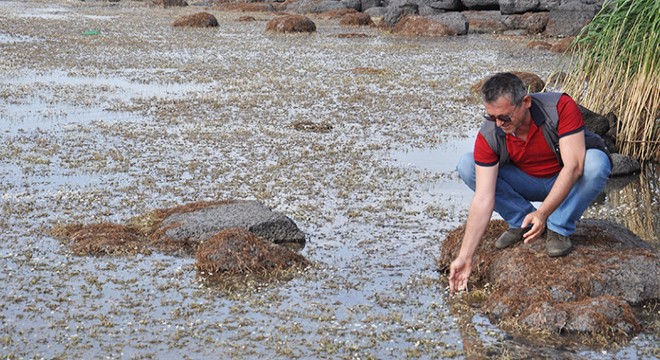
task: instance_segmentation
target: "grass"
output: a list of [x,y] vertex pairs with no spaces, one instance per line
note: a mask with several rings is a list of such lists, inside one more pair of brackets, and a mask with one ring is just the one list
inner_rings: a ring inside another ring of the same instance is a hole
[[584,106],[602,114],[612,112],[619,118],[616,127],[616,140],[621,153],[643,160],[660,159],[660,78],[660,2],[653,0],[613,0],[605,3],[601,10],[582,31],[573,44],[570,59],[564,59],[563,68],[569,68],[563,91],[571,94]]

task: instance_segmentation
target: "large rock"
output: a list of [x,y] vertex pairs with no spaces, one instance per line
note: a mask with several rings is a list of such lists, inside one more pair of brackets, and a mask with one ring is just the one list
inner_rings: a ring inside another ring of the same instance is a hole
[[429,3],[428,6],[435,9],[447,11],[456,11],[461,10],[463,6],[460,0],[436,0]]
[[275,32],[288,33],[305,32],[310,33],[316,31],[316,26],[314,22],[310,19],[302,15],[286,15],[282,16],[279,16],[273,19],[268,22],[266,27],[266,31],[271,31]]
[[641,171],[641,164],[635,159],[629,156],[621,154],[615,153],[610,155],[613,163],[612,169],[611,176],[619,176],[632,174]]
[[418,15],[408,15],[396,23],[392,32],[399,35],[412,36],[451,36],[456,35],[456,32],[451,29],[446,25],[440,22],[434,20],[429,17],[426,17]]
[[195,266],[204,276],[213,278],[229,274],[265,274],[280,270],[285,270],[295,266],[301,267],[308,265],[307,260],[301,255],[285,247],[274,244],[243,228],[229,228],[221,231],[213,236],[207,241],[200,245],[196,253],[196,261]]
[[601,136],[609,132],[610,126],[608,118],[592,111],[580,105],[578,105],[581,113],[583,117],[584,122],[587,129]]
[[304,234],[291,219],[280,213],[272,211],[261,203],[256,201],[236,201],[223,204],[213,205],[186,212],[176,212],[166,217],[162,220],[152,236],[152,241],[157,244],[163,244],[167,247],[184,248],[188,247],[193,249],[222,230],[229,228],[244,228],[261,237],[275,243],[285,243],[304,244],[305,240]]
[[[531,93],[538,92],[542,91],[545,86],[545,82],[537,75],[532,73],[527,72],[515,71],[510,72],[514,74],[520,78]],[[484,83],[488,77],[487,77],[472,85],[471,90],[476,93],[480,93],[482,87]]]
[[500,10],[502,14],[521,14],[530,11],[537,11],[539,7],[541,0],[499,0]]
[[[471,283],[473,287],[493,286],[493,291],[481,305],[481,310],[490,316],[494,321],[525,329],[524,333],[530,334],[530,330],[540,330],[554,333],[572,333],[601,336],[614,340],[623,335],[628,338],[636,334],[640,327],[631,306],[649,301],[660,299],[660,254],[644,241],[622,226],[602,220],[583,220],[578,223],[577,230],[571,237],[574,248],[569,255],[559,258],[551,258],[546,255],[544,238],[539,239],[529,244],[519,243],[504,250],[497,250],[494,245],[497,238],[508,226],[503,220],[491,221],[474,256]],[[459,251],[465,228],[461,227],[450,233],[443,243],[441,256],[438,261],[441,268],[446,269]]]
[[599,9],[598,5],[584,4],[578,1],[574,1],[562,5],[557,8],[550,11],[548,24],[547,25],[545,34],[549,36],[561,36],[559,35],[572,36],[577,35],[581,29],[591,21]]
[[521,15],[517,14],[513,15],[507,15],[503,16],[503,23],[510,29],[516,30],[517,29],[525,30],[525,33],[530,34],[535,34],[542,33],[545,29],[549,20],[549,14],[546,12],[529,12]]
[[334,10],[345,9],[350,8],[346,4],[341,1],[333,0],[301,0],[291,3],[286,6],[286,11],[293,12],[301,14],[316,13],[323,13]]
[[380,0],[361,0],[360,12],[361,11],[365,11],[369,9],[377,7],[381,7],[384,3]]
[[468,32],[477,34],[486,33],[502,32],[509,29],[506,24],[504,24],[501,13],[498,11],[464,11],[462,13],[468,21]]
[[370,26],[374,25],[374,24],[370,16],[364,13],[357,13],[353,14],[347,14],[341,17],[339,24],[343,26]]
[[394,27],[398,21],[409,15],[415,15],[419,14],[419,5],[411,3],[406,3],[408,4],[389,6],[387,7],[388,11],[383,18],[383,21],[387,26]]
[[499,0],[461,0],[461,1],[465,7],[471,10],[499,10]]
[[172,25],[176,27],[218,27],[219,25],[217,20],[212,14],[205,12],[200,12],[200,13],[184,16],[181,17],[175,20]]
[[461,13],[457,12],[448,12],[445,13],[428,16],[429,19],[433,21],[444,25],[448,27],[453,32],[457,35],[463,35],[467,34],[468,30],[468,21],[466,17]]

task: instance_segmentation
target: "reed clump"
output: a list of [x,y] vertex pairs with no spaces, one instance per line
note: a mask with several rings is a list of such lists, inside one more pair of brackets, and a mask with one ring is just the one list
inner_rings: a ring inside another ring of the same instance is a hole
[[616,140],[621,153],[632,156],[642,161],[658,159],[660,152],[660,3],[656,0],[612,0],[606,2],[590,24],[583,28],[564,59],[561,66],[568,74],[562,90],[573,95],[583,106],[600,113],[614,112],[618,117],[616,128]]

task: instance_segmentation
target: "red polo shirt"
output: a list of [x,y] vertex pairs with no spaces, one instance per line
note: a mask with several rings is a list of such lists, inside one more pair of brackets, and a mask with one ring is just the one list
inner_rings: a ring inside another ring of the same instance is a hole
[[[511,163],[529,175],[537,177],[551,177],[558,173],[561,169],[554,152],[547,143],[541,129],[532,121],[526,142],[510,134],[506,134],[506,144]],[[561,95],[557,107],[559,116],[558,129],[559,138],[584,130],[584,122],[580,111],[574,100],[566,95]],[[499,155],[492,150],[480,132],[475,142],[474,153],[475,164],[482,166],[495,166],[499,161]]]

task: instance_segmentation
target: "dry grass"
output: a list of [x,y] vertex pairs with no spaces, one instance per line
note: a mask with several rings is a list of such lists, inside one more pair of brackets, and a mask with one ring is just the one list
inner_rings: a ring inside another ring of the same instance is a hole
[[74,254],[82,256],[90,255],[95,256],[111,255],[113,256],[134,255],[140,253],[150,253],[147,239],[139,234],[134,228],[117,224],[107,223],[99,223],[101,224],[82,225],[78,224],[63,226],[57,226],[51,232],[52,236],[64,242],[69,243]]

